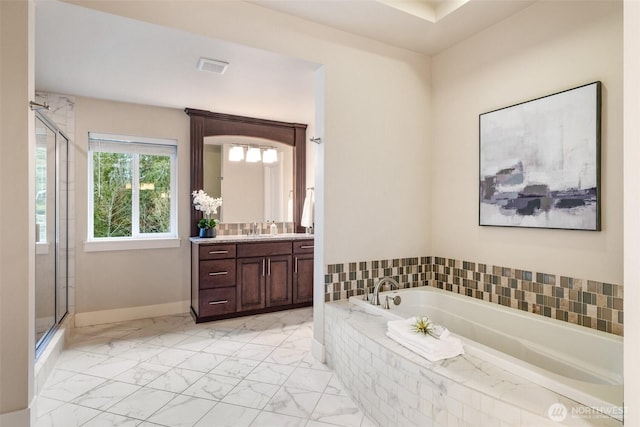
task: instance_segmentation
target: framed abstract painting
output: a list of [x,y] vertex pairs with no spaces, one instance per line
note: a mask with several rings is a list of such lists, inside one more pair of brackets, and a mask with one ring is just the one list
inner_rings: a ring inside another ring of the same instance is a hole
[[589,84],[479,115],[480,141],[479,225],[484,226],[523,227],[600,231],[600,203],[601,81]]

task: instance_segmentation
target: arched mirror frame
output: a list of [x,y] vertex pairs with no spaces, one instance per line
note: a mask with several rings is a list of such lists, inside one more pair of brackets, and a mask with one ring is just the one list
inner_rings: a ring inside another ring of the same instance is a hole
[[[300,225],[306,182],[306,124],[290,123],[240,116],[218,113],[202,110],[186,108],[185,113],[190,116],[191,186],[190,193],[203,188],[203,164],[204,138],[211,136],[242,136],[262,138],[293,146],[293,187],[294,227],[295,232],[304,232],[304,228]],[[197,222],[203,217],[201,212],[191,208],[191,236],[198,236]]]

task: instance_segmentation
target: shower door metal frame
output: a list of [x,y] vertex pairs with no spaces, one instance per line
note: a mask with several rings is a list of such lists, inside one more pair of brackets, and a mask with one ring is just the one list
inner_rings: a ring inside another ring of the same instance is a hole
[[[69,224],[69,195],[68,191],[69,183],[69,149],[70,139],[44,114],[39,110],[34,110],[36,119],[41,121],[45,126],[55,134],[55,182],[54,215],[55,237],[53,247],[55,260],[54,265],[54,323],[41,338],[36,341],[35,358],[37,359],[46,347],[51,338],[68,313],[69,303]],[[61,262],[60,255],[61,251],[60,242],[61,234],[66,239],[64,262],[64,268],[65,274],[63,278],[65,291],[64,299],[64,313],[59,312],[60,303],[59,286]],[[61,218],[61,182],[66,183],[65,196],[64,201],[65,205],[66,218]],[[65,176],[61,178],[61,157],[62,153],[66,162],[64,170]],[[65,143],[62,149],[59,138],[64,139]]]

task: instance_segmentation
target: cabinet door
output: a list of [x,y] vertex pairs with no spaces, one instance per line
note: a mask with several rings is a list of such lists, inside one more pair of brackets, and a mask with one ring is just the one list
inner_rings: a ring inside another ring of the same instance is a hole
[[309,302],[313,301],[313,258],[314,258],[313,254],[306,254],[304,255],[296,255],[294,261],[293,286],[293,303],[295,304]]
[[265,286],[266,264],[266,259],[262,257],[256,257],[252,258],[237,258],[237,311],[243,311],[265,308]]
[[290,305],[292,302],[292,284],[291,267],[292,257],[289,255],[282,255],[280,256],[272,256],[267,258],[267,268],[266,295],[267,299],[266,306],[270,307],[282,305]]

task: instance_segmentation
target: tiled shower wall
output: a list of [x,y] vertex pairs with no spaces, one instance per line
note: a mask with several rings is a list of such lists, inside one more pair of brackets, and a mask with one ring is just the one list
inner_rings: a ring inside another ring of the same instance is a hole
[[365,289],[370,293],[380,277],[390,276],[397,280],[402,287],[431,286],[513,308],[623,336],[623,286],[619,285],[557,275],[459,260],[428,256],[420,257],[335,264],[327,265],[325,273],[325,301],[333,301],[364,294]]

